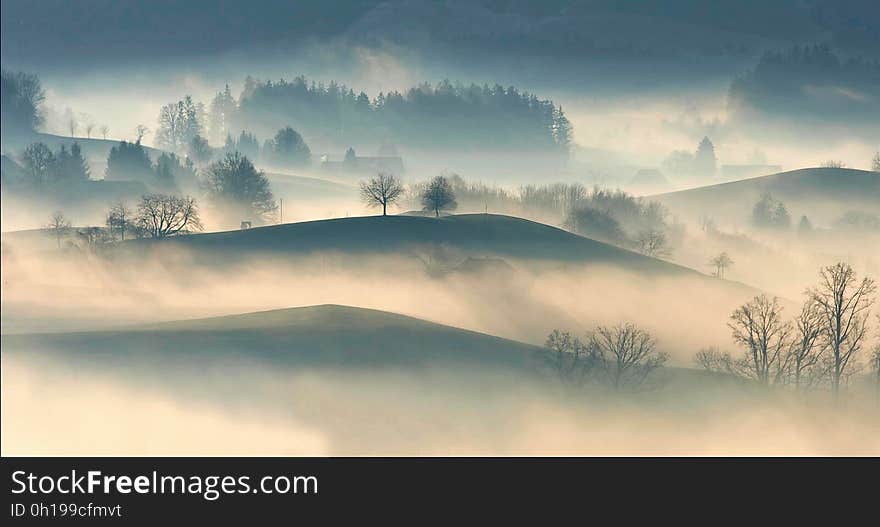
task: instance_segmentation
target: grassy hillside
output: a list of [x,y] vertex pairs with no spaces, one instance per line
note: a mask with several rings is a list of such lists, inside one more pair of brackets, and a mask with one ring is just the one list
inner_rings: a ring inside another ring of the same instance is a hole
[[831,221],[847,210],[859,210],[876,213],[880,208],[880,173],[861,170],[840,168],[810,168],[657,195],[650,198],[663,203],[675,212],[681,212],[710,215],[714,217],[742,223],[748,219],[754,205],[764,193],[770,193],[775,199],[783,201],[795,220],[804,213],[812,220],[823,222]]
[[141,240],[124,244],[123,249],[170,247],[182,247],[197,251],[208,251],[213,257],[220,253],[227,258],[254,252],[301,254],[323,251],[382,253],[398,253],[424,245],[438,246],[460,250],[471,256],[496,256],[526,260],[608,264],[637,271],[671,273],[689,273],[694,271],[667,262],[651,258],[590,239],[547,225],[515,217],[489,214],[464,214],[438,218],[411,216],[379,216],[343,218],[269,226],[243,231],[231,231],[184,236],[157,241]]
[[131,365],[131,361],[151,363],[168,359],[188,361],[221,361],[235,358],[280,366],[344,367],[414,367],[444,364],[468,364],[520,370],[531,369],[537,364],[539,347],[383,311],[335,305],[321,305],[211,318],[179,321],[110,331],[2,336],[3,353],[27,353],[43,351],[66,354],[72,360],[99,365]]

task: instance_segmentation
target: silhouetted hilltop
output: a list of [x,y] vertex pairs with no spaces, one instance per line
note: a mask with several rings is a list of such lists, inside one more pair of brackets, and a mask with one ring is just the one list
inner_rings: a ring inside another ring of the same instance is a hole
[[525,260],[604,264],[645,272],[676,273],[695,273],[689,269],[574,234],[555,227],[515,217],[490,214],[462,214],[437,218],[413,216],[378,216],[343,218],[269,226],[245,230],[188,235],[160,240],[139,240],[123,244],[122,249],[180,247],[199,252],[209,252],[212,257],[233,258],[250,253],[304,254],[323,251],[388,254],[398,253],[427,246],[440,247],[462,251],[471,256],[495,256]]

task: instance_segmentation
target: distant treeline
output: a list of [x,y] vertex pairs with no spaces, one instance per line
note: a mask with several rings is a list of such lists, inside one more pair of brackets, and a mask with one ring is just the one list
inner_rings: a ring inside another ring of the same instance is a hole
[[831,48],[824,44],[804,47],[796,46],[785,51],[775,51],[764,54],[755,68],[732,82],[728,99],[734,113],[754,110],[771,115],[783,115],[796,118],[809,117],[841,122],[876,123],[880,108],[880,61],[860,58],[841,59]]
[[[510,87],[452,83],[444,80],[435,85],[425,83],[401,93],[396,91],[381,93],[373,98],[338,83],[316,83],[301,76],[291,81],[257,81],[249,77],[238,103],[234,104],[227,92],[218,93],[210,107],[209,122],[226,123],[226,132],[245,129],[265,134],[291,124],[311,141],[318,139],[339,144],[353,144],[376,141],[423,148],[550,150],[567,153],[571,143],[572,127],[562,110],[552,102]],[[227,135],[216,128],[211,133],[215,137]]]

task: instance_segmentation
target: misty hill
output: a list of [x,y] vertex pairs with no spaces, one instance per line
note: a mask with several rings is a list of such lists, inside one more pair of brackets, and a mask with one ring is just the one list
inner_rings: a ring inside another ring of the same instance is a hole
[[290,196],[300,200],[309,199],[351,199],[357,196],[358,189],[354,186],[314,177],[300,176],[274,172],[265,172],[270,182],[274,194],[281,197]]
[[769,193],[776,199],[784,203],[795,220],[804,213],[813,221],[830,222],[849,210],[858,210],[876,214],[880,203],[880,173],[861,170],[840,168],[807,168],[720,184],[656,195],[650,198],[662,202],[674,212],[694,214],[708,214],[714,218],[745,223],[750,216],[754,205],[764,194]]
[[[11,145],[11,152],[17,155],[21,154],[27,146],[33,143],[40,142],[46,145],[54,151],[63,146],[69,149],[74,142],[79,145],[83,155],[92,167],[92,178],[97,179],[103,178],[107,157],[111,149],[120,143],[120,139],[107,139],[64,136],[46,133],[36,133],[23,137],[19,137],[14,145]],[[144,146],[151,159],[155,160],[163,151],[148,146]]]
[[[63,136],[44,133],[38,133],[37,139],[53,149],[58,149],[62,144],[68,147],[75,142],[81,146],[84,155],[88,158],[92,158],[106,160],[109,153],[110,149],[116,146],[120,143],[120,139],[107,139]],[[158,149],[144,145],[144,148],[148,153],[153,160],[160,155],[163,151]]]
[[427,246],[459,250],[471,256],[496,256],[525,260],[607,264],[621,268],[646,272],[671,273],[695,273],[689,269],[574,234],[555,227],[515,217],[490,214],[461,214],[437,218],[414,216],[375,216],[332,219],[262,227],[248,230],[198,234],[157,240],[138,240],[121,244],[121,251],[139,248],[181,247],[210,254],[210,260],[215,262],[218,255],[227,258],[248,253],[306,254],[324,251],[389,254],[415,250]]
[[132,359],[153,363],[167,360],[206,361],[236,358],[285,366],[342,367],[419,366],[462,363],[479,364],[495,368],[528,369],[535,366],[540,347],[383,311],[338,305],[319,305],[200,319],[169,322],[112,331],[17,335],[2,335],[3,353],[50,351],[72,354],[70,358],[80,361],[95,361],[98,365],[129,364]]

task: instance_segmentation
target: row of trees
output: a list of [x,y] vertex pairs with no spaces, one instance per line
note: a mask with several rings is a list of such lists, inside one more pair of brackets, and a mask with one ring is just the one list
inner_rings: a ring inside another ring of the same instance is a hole
[[82,154],[80,146],[74,142],[69,149],[64,144],[54,153],[46,144],[38,142],[30,145],[25,149],[20,159],[26,180],[20,183],[36,187],[47,185],[61,185],[79,182],[88,181],[90,177],[90,169]]
[[[361,183],[360,188],[361,199],[368,207],[381,207],[383,216],[387,215],[388,206],[396,203],[403,198],[406,190],[401,181],[394,175],[380,173],[375,177]],[[455,192],[447,176],[439,175],[420,187],[419,194],[420,200],[424,211],[433,212],[437,218],[443,210],[454,210],[457,206]]]
[[[792,218],[787,208],[783,202],[774,198],[770,193],[765,193],[753,207],[751,218],[751,222],[754,227],[765,230],[786,231],[790,230],[792,226]],[[866,230],[880,230],[880,216],[862,211],[854,210],[845,212],[832,222],[832,227],[836,229],[855,231]],[[802,215],[797,224],[797,233],[802,234],[807,234],[814,230],[813,224],[806,215]]]
[[791,226],[791,217],[786,207],[782,201],[777,200],[769,193],[765,193],[761,198],[754,206],[752,212],[752,223],[755,227],[765,229],[789,229]]
[[736,309],[730,318],[729,324],[734,342],[743,348],[743,353],[737,357],[713,348],[700,351],[694,360],[704,369],[750,380],[762,385],[790,385],[800,391],[827,385],[836,397],[849,378],[860,370],[858,358],[868,339],[870,310],[875,301],[876,283],[869,277],[860,278],[849,264],[839,263],[821,269],[819,284],[808,290],[806,300],[799,313],[791,320],[786,320],[778,298],[759,295]]
[[652,386],[651,376],[668,361],[668,354],[656,350],[656,340],[646,331],[639,328],[632,324],[623,324],[611,327],[598,326],[583,339],[557,329],[550,333],[545,343],[547,360],[550,368],[559,381],[567,385],[579,387],[588,384],[606,385],[616,390],[636,391]]
[[563,224],[568,229],[576,233],[623,247],[632,249],[653,257],[665,257],[670,255],[672,250],[671,236],[675,234],[673,227],[667,220],[668,213],[660,203],[637,198],[622,191],[594,188],[593,190],[571,198],[572,203]]
[[111,149],[108,155],[105,177],[107,180],[126,181],[139,181],[151,188],[166,192],[178,191],[181,187],[192,188],[196,186],[197,172],[194,164],[190,158],[178,156],[174,153],[162,152],[153,163],[146,149],[139,141],[131,143],[122,141]]
[[[217,94],[210,106],[210,113],[206,113],[203,103],[195,102],[189,94],[179,101],[163,106],[160,111],[155,139],[156,146],[167,151],[188,156],[198,163],[205,164],[219,156],[238,151],[253,159],[260,157],[263,161],[292,166],[307,166],[311,160],[311,152],[301,134],[289,126],[279,129],[271,139],[267,139],[261,146],[255,135],[242,129],[237,137],[231,134],[231,120],[237,106],[227,85],[224,91]],[[211,146],[211,142],[224,146],[215,148]],[[139,131],[139,136],[148,131],[144,129]]]
[[350,144],[381,137],[392,143],[436,147],[441,145],[471,148],[500,147],[521,147],[568,152],[572,139],[572,126],[559,106],[512,87],[465,85],[442,81],[434,85],[425,83],[401,93],[394,91],[371,98],[362,92],[357,94],[346,86],[332,82],[326,85],[298,77],[290,82],[283,80],[261,82],[248,77],[239,100],[235,101],[228,88],[217,94],[211,104],[208,120],[215,129],[210,133],[224,137],[234,127],[239,129],[293,122],[311,135]]
[[82,242],[85,247],[93,250],[109,242],[137,238],[150,238],[159,239],[203,230],[196,201],[194,197],[163,194],[148,194],[142,196],[134,208],[121,200],[110,206],[106,216],[105,227],[93,226],[74,228],[70,220],[60,211],[54,213],[46,227],[53,235],[60,249],[64,240],[72,237]]
[[[870,311],[875,302],[876,284],[870,277],[859,278],[849,264],[839,263],[821,269],[819,284],[807,291],[807,299],[799,313],[791,320],[786,320],[779,299],[760,294],[733,311],[729,323],[733,341],[744,350],[738,357],[711,347],[697,353],[694,360],[703,369],[765,386],[790,386],[799,392],[826,386],[836,399],[851,377],[861,371],[860,354],[868,347]],[[652,387],[651,376],[668,361],[668,355],[657,350],[655,339],[646,331],[630,323],[611,327],[598,326],[583,339],[555,328],[549,335],[545,343],[547,361],[553,374],[564,384],[579,386],[590,384],[606,385],[615,389],[632,391]],[[880,344],[873,349],[867,363],[876,378],[878,393],[880,397]]]
[[[670,225],[667,220],[668,213],[660,203],[640,199],[619,190],[613,191],[597,188],[590,190],[579,184],[530,185],[521,188],[519,195],[513,195],[504,190],[465,182],[459,175],[443,175],[436,177],[428,182],[412,185],[407,193],[419,201],[423,209],[439,215],[442,210],[454,210],[462,198],[470,206],[485,205],[485,210],[489,210],[489,203],[504,210],[516,206],[522,209],[532,208],[557,214],[565,210],[564,226],[573,232],[641,252],[652,257],[665,257],[671,253],[672,238],[678,234],[679,227]],[[382,174],[361,184],[361,198],[367,205],[381,207],[386,215],[388,206],[408,198],[405,187],[394,175]]]

